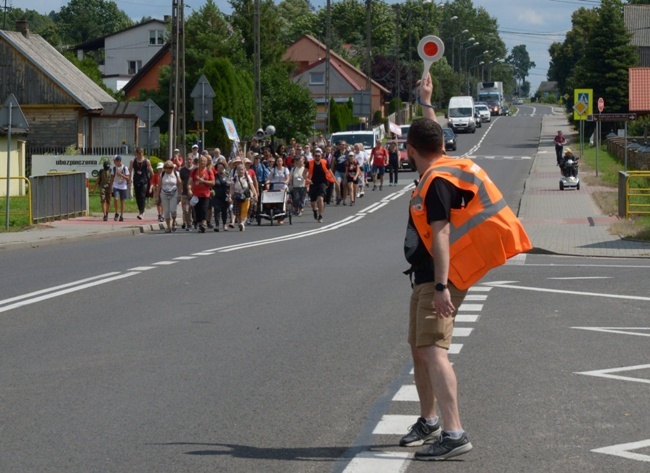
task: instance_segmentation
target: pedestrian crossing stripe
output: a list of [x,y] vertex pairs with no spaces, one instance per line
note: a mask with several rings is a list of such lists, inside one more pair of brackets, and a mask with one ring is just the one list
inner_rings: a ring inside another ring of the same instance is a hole
[[467,156],[462,156],[469,159],[480,159],[501,160],[529,160],[533,158],[529,156],[485,156],[469,155]]

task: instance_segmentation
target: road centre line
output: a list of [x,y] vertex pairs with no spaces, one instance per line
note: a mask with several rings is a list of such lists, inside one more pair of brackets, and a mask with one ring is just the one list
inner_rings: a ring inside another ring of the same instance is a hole
[[139,267],[130,268],[126,271],[142,272],[147,271],[152,269],[156,269],[156,267],[154,266],[141,266]]
[[97,280],[58,291],[49,293],[44,295],[5,306],[0,308],[0,313],[15,309],[16,308],[25,306],[60,296],[79,291],[92,287],[97,286],[136,275],[141,273],[133,271],[107,277],[103,277],[103,279]]
[[550,277],[546,279],[553,280],[577,280],[596,279],[611,279],[612,277],[605,276],[601,276],[587,277],[584,276],[580,277]]
[[500,117],[498,117],[494,119],[489,127],[483,135],[477,144],[466,153],[461,156],[465,158],[467,158],[468,157],[477,151],[480,147],[482,143],[489,133],[491,129],[496,123]]
[[377,210],[378,210],[383,207],[389,204],[386,202],[382,202],[384,203],[379,203],[376,207],[368,212],[369,213],[373,213]]
[[117,272],[110,272],[76,281],[45,289],[36,291],[18,296],[2,300],[0,300],[0,305],[8,304],[19,300],[26,299],[46,293],[85,283],[99,279],[110,277],[121,273]]

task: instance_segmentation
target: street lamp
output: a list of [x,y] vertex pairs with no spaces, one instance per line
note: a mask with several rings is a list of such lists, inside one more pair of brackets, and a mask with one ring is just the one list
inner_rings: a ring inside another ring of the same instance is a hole
[[[455,40],[457,36],[461,36],[461,39],[463,34],[468,33],[468,29],[464,29],[459,33],[453,36],[452,37],[452,71],[455,71]],[[457,16],[455,16],[451,18],[457,18]]]
[[480,45],[480,42],[477,41],[465,48],[465,55],[466,75],[467,84],[466,89],[466,93],[471,96],[469,85],[469,64],[467,58],[467,51],[471,48]]

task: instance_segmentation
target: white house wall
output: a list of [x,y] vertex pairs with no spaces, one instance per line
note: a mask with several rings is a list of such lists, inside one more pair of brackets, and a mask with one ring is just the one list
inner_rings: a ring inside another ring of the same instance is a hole
[[164,22],[159,23],[150,23],[129,29],[121,33],[110,36],[105,39],[105,60],[103,73],[108,76],[113,75],[126,75],[129,73],[128,68],[129,61],[141,61],[141,68],[165,45],[163,44],[150,45],[150,30],[160,30],[166,33],[166,28]]

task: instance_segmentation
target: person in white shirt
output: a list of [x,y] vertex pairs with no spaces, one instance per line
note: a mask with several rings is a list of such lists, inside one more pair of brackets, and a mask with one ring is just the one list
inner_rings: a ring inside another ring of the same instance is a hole
[[[114,221],[124,221],[123,215],[124,211],[124,202],[127,196],[127,191],[130,185],[130,175],[128,167],[122,164],[122,158],[119,154],[114,157],[114,165],[111,177],[111,185],[113,192],[115,210]],[[118,214],[118,199],[120,203],[120,210]]]
[[366,166],[368,162],[368,159],[362,143],[355,143],[354,146],[355,161],[358,163],[360,170],[359,180],[358,184],[357,197],[362,197],[365,196],[364,189],[366,182]]

